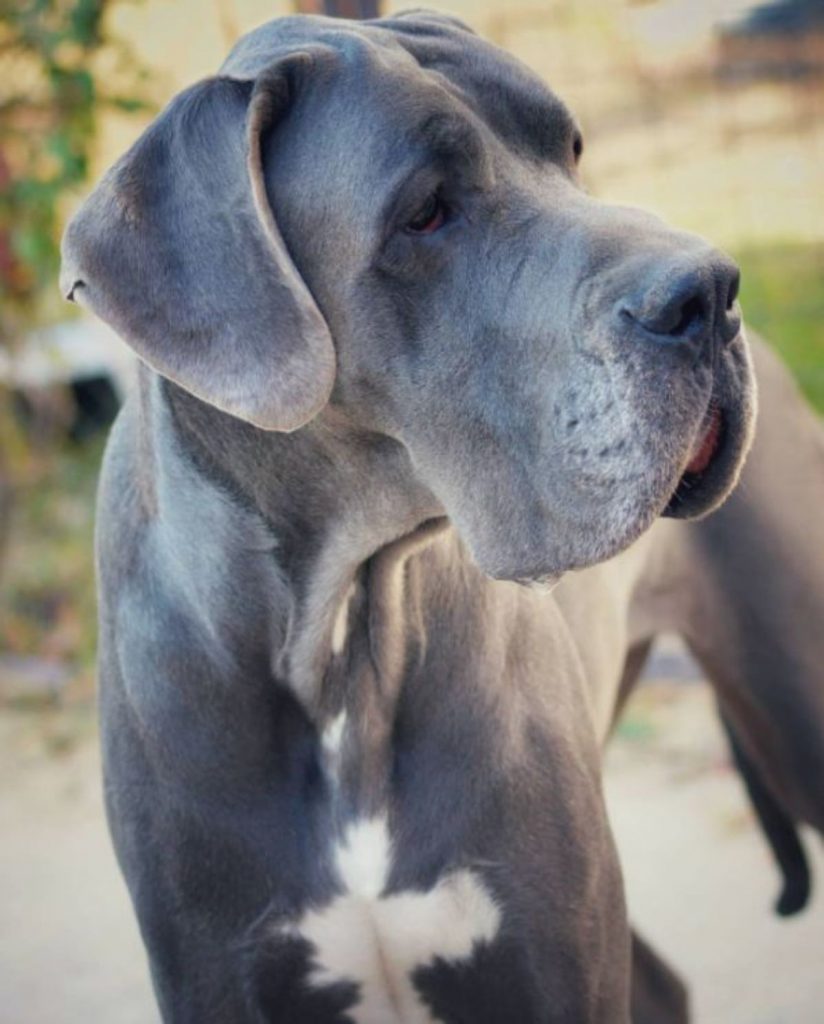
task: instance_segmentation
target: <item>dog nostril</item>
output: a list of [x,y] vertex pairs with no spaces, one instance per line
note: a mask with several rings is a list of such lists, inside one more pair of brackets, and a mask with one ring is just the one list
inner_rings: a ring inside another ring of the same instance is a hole
[[690,341],[703,339],[710,325],[713,307],[712,296],[708,294],[695,273],[673,276],[651,289],[647,295],[633,296],[623,302],[620,309],[623,316],[642,328],[646,333],[663,341]]
[[699,296],[695,295],[684,302],[677,314],[677,319],[670,329],[665,332],[668,336],[679,338],[690,332],[691,328],[701,323],[704,319],[705,313],[704,304]]
[[731,311],[735,302],[738,297],[740,285],[740,272],[736,271],[733,276],[728,287],[726,307],[727,312]]

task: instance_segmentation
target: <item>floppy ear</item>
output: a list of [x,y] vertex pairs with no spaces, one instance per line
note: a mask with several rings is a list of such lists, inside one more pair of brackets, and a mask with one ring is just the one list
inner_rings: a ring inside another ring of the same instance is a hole
[[178,96],[122,159],[107,174],[70,223],[64,238],[61,283],[65,296],[86,305],[121,334],[147,364],[204,401],[264,429],[290,431],[309,421],[327,402],[335,376],[335,354],[328,326],[288,253],[266,194],[261,141],[288,106],[295,89],[312,64],[335,57],[332,50],[294,52],[274,63],[253,82],[224,77],[207,79]]

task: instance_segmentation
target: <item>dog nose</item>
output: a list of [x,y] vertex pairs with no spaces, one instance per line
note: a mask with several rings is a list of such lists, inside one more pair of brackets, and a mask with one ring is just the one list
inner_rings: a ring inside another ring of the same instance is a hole
[[741,319],[737,299],[741,275],[735,263],[719,254],[712,259],[686,268],[659,268],[648,286],[623,299],[619,307],[620,314],[654,340],[669,343],[688,342],[702,346],[712,341],[727,345],[740,333]]

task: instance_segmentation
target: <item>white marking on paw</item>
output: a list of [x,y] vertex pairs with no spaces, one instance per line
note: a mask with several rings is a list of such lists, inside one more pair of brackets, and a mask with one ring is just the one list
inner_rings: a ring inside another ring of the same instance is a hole
[[360,1001],[348,1014],[358,1024],[430,1024],[434,1019],[412,984],[411,973],[438,958],[454,961],[470,958],[477,943],[492,941],[500,926],[500,912],[477,874],[465,868],[445,876],[428,892],[407,891],[383,896],[391,867],[391,843],[385,818],[377,818],[353,824],[336,852],[336,865],[343,892],[324,908],[309,910],[295,926],[297,932],[314,944],[314,967],[310,978],[316,986],[351,980],[360,986]]

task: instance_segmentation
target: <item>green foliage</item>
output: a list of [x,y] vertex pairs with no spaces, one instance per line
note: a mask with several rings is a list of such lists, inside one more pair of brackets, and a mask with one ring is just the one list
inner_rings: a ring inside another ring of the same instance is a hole
[[[52,288],[59,263],[60,197],[86,179],[100,112],[108,108],[130,113],[148,108],[141,92],[145,76],[124,44],[105,35],[105,15],[118,0],[0,0],[0,60],[3,72],[0,81],[0,340],[7,340],[22,314],[31,311],[44,288]],[[114,51],[117,57],[117,80],[124,80],[124,93],[112,93],[96,72],[96,57]]]
[[90,691],[93,672],[95,637],[95,606],[92,549],[94,495],[103,442],[99,437],[79,445],[66,441],[39,451],[29,450],[23,463],[17,467],[11,537],[3,552],[3,585],[0,589],[0,651],[9,656],[33,656],[64,665],[72,678],[85,693]]
[[824,245],[786,243],[746,247],[734,253],[742,268],[742,285],[741,300],[746,322],[763,334],[782,356],[794,373],[802,389],[818,411],[824,413]]

